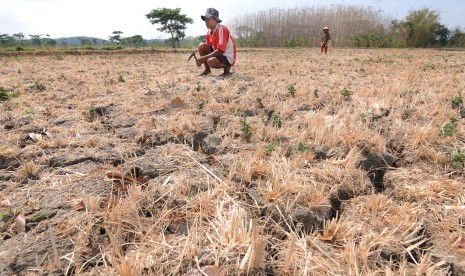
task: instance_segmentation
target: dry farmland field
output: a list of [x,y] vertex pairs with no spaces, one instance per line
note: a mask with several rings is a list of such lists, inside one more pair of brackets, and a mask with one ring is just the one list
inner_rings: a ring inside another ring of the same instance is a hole
[[0,275],[41,275],[203,275],[197,270],[203,268],[206,275],[465,275],[465,139],[463,98],[465,94],[465,51],[390,49],[330,49],[328,56],[321,56],[316,48],[302,49],[240,49],[233,76],[223,78],[218,70],[207,76],[196,76],[203,70],[186,61],[190,51],[131,51],[80,53],[53,52],[22,55],[4,54],[0,57]]

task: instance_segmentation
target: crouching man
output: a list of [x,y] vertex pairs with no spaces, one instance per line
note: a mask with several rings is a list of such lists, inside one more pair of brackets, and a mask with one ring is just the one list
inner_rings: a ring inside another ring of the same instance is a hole
[[207,8],[205,15],[200,16],[205,23],[208,30],[206,37],[206,42],[199,45],[198,49],[200,56],[197,60],[197,66],[205,65],[205,70],[199,75],[207,75],[211,73],[211,68],[223,68],[224,72],[221,76],[227,76],[231,74],[231,68],[234,64],[236,59],[236,46],[233,38],[227,27],[221,24],[222,20],[219,18],[219,11],[213,8]]

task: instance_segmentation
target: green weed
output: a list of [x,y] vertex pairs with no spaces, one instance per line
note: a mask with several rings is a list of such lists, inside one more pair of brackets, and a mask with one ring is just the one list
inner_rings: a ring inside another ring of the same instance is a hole
[[36,90],[41,91],[45,91],[46,87],[45,86],[42,82],[38,81],[35,81],[33,86]]
[[22,114],[25,115],[33,115],[37,113],[37,111],[35,110],[27,109],[23,111]]
[[10,99],[11,97],[9,93],[5,91],[1,90],[0,91],[0,101],[5,101]]
[[349,100],[353,93],[347,89],[344,88],[344,89],[340,91],[340,93],[344,98],[344,100]]
[[310,153],[312,150],[313,149],[305,144],[301,143],[300,142],[297,148],[297,151],[301,153]]
[[250,141],[252,134],[253,131],[251,126],[245,119],[240,121],[241,125],[242,134],[246,140],[246,141]]
[[454,97],[451,102],[452,108],[456,108],[461,107],[459,106],[463,104],[463,99],[460,94],[459,96]]
[[452,136],[455,132],[458,125],[458,121],[460,121],[455,117],[451,117],[450,120],[450,122],[442,126],[440,133],[440,136],[445,137]]
[[264,149],[265,153],[269,154],[269,153],[273,152],[276,148],[280,144],[278,140],[274,141],[270,144],[264,147]]
[[294,84],[290,84],[288,87],[288,91],[291,96],[294,97],[295,97],[295,94],[296,90],[294,86]]
[[274,127],[281,128],[282,124],[282,119],[279,114],[275,113],[273,113],[271,117],[272,121]]
[[450,160],[454,169],[459,170],[463,168],[465,159],[465,153],[459,149],[455,151],[450,158]]

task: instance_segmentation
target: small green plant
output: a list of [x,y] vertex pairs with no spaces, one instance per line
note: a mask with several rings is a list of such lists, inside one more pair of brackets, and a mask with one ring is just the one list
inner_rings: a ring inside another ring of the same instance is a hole
[[273,113],[271,117],[272,121],[274,127],[281,128],[282,124],[282,120],[279,114],[275,113]]
[[454,97],[451,102],[452,106],[452,108],[456,108],[461,107],[459,106],[463,104],[463,99],[460,94],[459,96]]
[[269,154],[275,150],[278,145],[279,147],[279,143],[280,144],[278,140],[277,140],[275,141],[274,141],[270,144],[264,147],[264,149],[265,153]]
[[312,148],[303,143],[299,143],[298,148],[297,146],[297,151],[301,153],[310,153],[312,150]]
[[91,117],[95,117],[97,114],[96,107],[93,105],[91,105],[88,109],[88,113]]
[[44,84],[39,81],[35,81],[34,84],[34,86],[33,86],[36,90],[40,91],[44,91],[46,89]]
[[17,88],[16,89],[15,87],[14,92],[10,92],[2,90],[0,90],[0,101],[4,101],[9,100],[16,97],[19,97],[19,93],[20,94]]
[[288,87],[289,94],[293,97],[295,97],[295,94],[296,90],[294,86],[294,84],[290,84]]
[[458,127],[458,122],[459,120],[455,117],[451,117],[450,120],[450,122],[442,126],[440,133],[440,136],[445,137],[452,136],[455,132],[457,125]]
[[5,101],[10,99],[11,97],[11,96],[8,92],[1,90],[0,91],[0,101]]
[[96,119],[97,118],[99,114],[98,115],[97,108],[93,105],[95,104],[91,104],[86,110],[82,111],[82,113],[86,118],[88,121],[92,121]]
[[347,89],[345,87],[344,89],[340,91],[340,93],[344,98],[344,100],[349,100],[351,96],[353,93]]
[[362,122],[366,122],[367,116],[367,114],[363,112],[361,112],[360,114],[359,112],[359,117]]
[[42,210],[38,212],[37,212],[30,216],[29,221],[34,222],[38,222],[43,221],[50,218],[50,214],[46,211]]
[[243,133],[244,138],[249,142],[252,135],[252,128],[248,122],[247,123],[246,119],[245,119],[240,121],[241,125],[242,135]]
[[21,113],[24,115],[31,115],[36,114],[36,110],[28,109],[25,110]]
[[454,169],[459,170],[463,168],[465,160],[465,153],[458,149],[451,155],[450,160]]

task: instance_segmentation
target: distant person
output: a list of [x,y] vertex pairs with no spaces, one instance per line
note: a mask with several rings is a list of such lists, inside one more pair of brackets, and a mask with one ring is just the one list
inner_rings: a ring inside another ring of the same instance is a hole
[[329,29],[328,27],[324,27],[323,30],[321,45],[320,50],[321,50],[320,54],[323,54],[323,51],[326,56],[328,49],[328,44],[330,39],[331,41],[331,35],[330,37]]
[[213,8],[208,8],[205,14],[200,17],[205,22],[206,26],[209,30],[206,36],[206,43],[199,43],[198,49],[200,56],[197,60],[197,66],[205,65],[205,71],[199,75],[207,75],[211,73],[211,68],[223,68],[224,72],[221,76],[227,76],[231,74],[231,66],[233,66],[236,60],[236,46],[233,38],[230,32],[226,26],[219,24],[223,21],[219,17],[219,11]]

